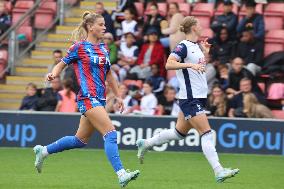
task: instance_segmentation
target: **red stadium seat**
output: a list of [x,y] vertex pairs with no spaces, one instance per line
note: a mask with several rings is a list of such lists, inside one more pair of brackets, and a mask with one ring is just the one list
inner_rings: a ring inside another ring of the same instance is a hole
[[18,29],[17,34],[24,34],[26,36],[27,40],[27,41],[32,42],[33,34],[32,27],[30,26],[22,26]]
[[[184,0],[166,0],[168,4],[171,3],[184,3],[186,1]],[[180,6],[180,5],[179,4],[179,6]]]
[[284,119],[284,111],[282,110],[272,110],[272,114],[273,114],[275,118],[280,119]]
[[[238,17],[239,21],[246,15],[246,10],[245,5],[243,5],[240,10],[239,13],[239,19]],[[263,4],[257,4],[256,7],[256,13],[263,14]]]
[[283,25],[284,9],[284,3],[269,3],[264,12],[265,26],[266,30],[272,30],[279,29],[283,29]]
[[143,3],[139,2],[134,2],[135,7],[137,11],[139,17],[143,17],[144,13],[144,10]]
[[190,14],[190,4],[188,3],[179,3],[179,8],[181,12],[184,16],[189,16]]
[[271,30],[270,32],[269,30],[265,36],[265,46],[264,55],[266,56],[272,53],[272,52],[283,51],[284,49],[284,30]]
[[260,82],[256,84],[258,85],[258,86],[265,95],[265,83],[261,82]]
[[159,12],[162,16],[166,16],[167,14],[167,4],[165,3],[157,3]]
[[34,23],[34,27],[38,29],[44,29],[52,23],[54,15],[56,14],[57,8],[56,2],[46,2],[42,4],[41,3],[39,10],[36,11],[35,16]]
[[210,28],[207,28],[203,29],[201,37],[198,39],[201,41],[207,38],[209,38],[207,39],[213,38],[214,34],[212,30]]
[[203,28],[209,28],[210,26],[211,17],[213,16],[214,10],[214,4],[212,3],[197,3],[193,8],[191,15],[194,16],[199,19],[200,23]]
[[6,11],[7,13],[11,13],[12,9],[12,3],[11,2],[7,2],[6,0],[5,5]]
[[[214,14],[215,16],[222,15],[224,11],[223,10],[224,5],[225,4],[221,3],[217,6],[217,8]],[[238,6],[235,4],[231,5],[233,6],[232,11],[234,14],[238,15]]]
[[[17,1],[14,8],[12,12],[12,24],[18,23],[17,22],[27,11],[28,10],[32,7],[33,7],[34,3],[33,1]],[[23,26],[30,26],[31,24],[31,18],[28,18],[23,24]]]
[[284,99],[284,83],[273,83],[269,86],[267,99],[271,100],[275,100]]

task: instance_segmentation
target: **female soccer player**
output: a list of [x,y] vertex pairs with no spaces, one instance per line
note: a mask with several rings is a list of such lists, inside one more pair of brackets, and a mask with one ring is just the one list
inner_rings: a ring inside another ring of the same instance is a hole
[[214,171],[217,182],[222,182],[228,178],[232,177],[238,173],[240,169],[231,169],[223,168],[219,161],[219,159],[214,145],[212,132],[206,116],[204,108],[206,104],[207,88],[205,69],[206,62],[204,54],[209,52],[211,46],[206,40],[201,42],[200,44],[197,43],[198,39],[201,35],[202,29],[198,21],[195,17],[189,16],[183,19],[183,21],[179,29],[186,34],[186,40],[181,41],[169,56],[166,65],[166,70],[176,70],[176,74],[180,85],[179,100],[179,105],[181,110],[178,116],[176,127],[175,129],[169,129],[163,131],[149,139],[141,139],[137,141],[138,151],[138,157],[141,163],[143,163],[144,154],[149,149],[154,146],[170,142],[172,140],[180,140],[186,137],[187,133],[191,128],[195,128],[201,136],[201,145],[204,154]]
[[136,179],[140,173],[139,170],[131,172],[126,171],[123,166],[120,159],[117,143],[117,133],[104,107],[106,103],[105,94],[105,80],[107,80],[115,95],[122,112],[123,110],[123,101],[119,96],[117,82],[112,76],[110,69],[109,53],[104,43],[100,43],[106,29],[104,18],[100,15],[87,12],[83,16],[83,20],[77,29],[73,33],[73,38],[75,38],[77,42],[71,46],[66,56],[54,68],[47,76],[45,80],[50,81],[58,77],[65,66],[68,65],[73,64],[77,80],[80,86],[80,90],[77,97],[78,108],[82,115],[80,120],[79,127],[75,136],[66,136],[49,145],[45,146],[38,145],[33,148],[36,156],[35,165],[38,172],[41,173],[44,160],[48,155],[71,149],[84,147],[90,138],[95,129],[103,135],[105,152],[114,170],[118,174],[119,183],[122,187],[126,186],[130,181]]

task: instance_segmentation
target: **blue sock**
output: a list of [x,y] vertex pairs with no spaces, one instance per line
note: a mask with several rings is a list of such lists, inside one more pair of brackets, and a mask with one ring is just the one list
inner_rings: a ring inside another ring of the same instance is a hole
[[114,130],[105,135],[104,138],[105,142],[104,143],[105,152],[108,158],[108,159],[112,166],[115,171],[116,172],[118,172],[120,170],[124,169],[122,164],[120,158],[118,150],[117,139],[117,132]]
[[81,148],[85,146],[86,144],[84,143],[75,136],[66,136],[62,138],[51,144],[47,145],[47,150],[48,154],[51,154],[60,152],[66,150],[77,148]]

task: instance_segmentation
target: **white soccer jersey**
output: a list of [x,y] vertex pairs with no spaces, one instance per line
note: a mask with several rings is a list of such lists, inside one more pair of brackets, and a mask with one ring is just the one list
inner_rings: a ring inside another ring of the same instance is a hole
[[[206,75],[205,73],[200,73],[190,68],[186,69],[182,69],[176,70],[176,75],[179,82],[180,91],[179,92],[179,99],[184,99],[203,98],[207,98],[207,94],[208,88],[207,84]],[[173,51],[171,55],[177,58],[177,60],[181,62],[181,63],[204,64],[204,67],[206,63],[204,55],[198,44],[187,40],[182,40]]]

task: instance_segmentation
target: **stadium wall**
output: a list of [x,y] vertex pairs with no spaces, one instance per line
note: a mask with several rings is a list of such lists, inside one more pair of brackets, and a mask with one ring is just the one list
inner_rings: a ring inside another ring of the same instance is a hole
[[[214,130],[217,152],[234,153],[269,154],[273,154],[284,155],[284,121],[268,119],[240,119],[218,118],[210,118],[209,121]],[[48,112],[38,112],[2,111],[0,114],[0,147],[31,147],[37,144],[47,144],[66,135],[72,135],[76,132],[80,117],[80,114],[67,114]],[[136,149],[135,142],[138,138],[148,138],[166,128],[174,128],[176,119],[177,118],[168,116],[164,117],[130,116],[111,115],[112,122],[116,126],[118,133],[118,141],[120,149],[132,150]],[[168,144],[153,148],[156,151],[201,151],[199,134],[193,128],[184,140],[178,141],[173,141]],[[103,138],[96,132],[87,146],[88,148],[103,148]]]

